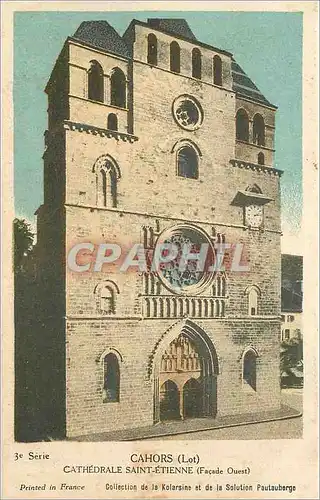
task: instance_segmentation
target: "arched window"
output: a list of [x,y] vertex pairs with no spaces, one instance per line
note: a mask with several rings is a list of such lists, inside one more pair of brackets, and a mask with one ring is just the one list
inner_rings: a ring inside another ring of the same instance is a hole
[[107,286],[104,287],[100,289],[100,311],[106,314],[113,314],[115,311],[115,306],[114,293],[112,289]]
[[256,287],[254,286],[249,289],[248,294],[248,312],[249,316],[256,316],[258,313],[258,301],[260,294],[260,290]]
[[243,382],[246,386],[246,384],[251,387],[255,392],[256,390],[256,362],[257,356],[255,352],[251,349],[245,353],[245,354],[243,358]]
[[107,124],[107,128],[110,130],[117,131],[118,129],[118,122],[117,115],[113,113],[111,113],[108,115]]
[[96,286],[94,291],[96,302],[97,309],[100,314],[115,314],[116,308],[116,294],[119,294],[119,289],[116,284],[112,281],[107,281],[100,283]]
[[192,77],[199,79],[201,79],[201,54],[200,50],[198,48],[194,48],[192,51]]
[[190,146],[183,146],[178,152],[177,156],[178,170],[178,176],[189,178],[198,179],[198,156],[195,150]]
[[100,64],[96,61],[91,61],[91,65],[88,74],[88,99],[100,102],[104,102],[104,77],[102,68]]
[[103,392],[103,402],[119,402],[120,394],[120,371],[119,364],[116,354],[110,353],[104,357],[103,364],[104,379]]
[[247,142],[249,141],[249,119],[247,114],[245,110],[241,109],[237,111],[236,118],[236,138],[237,140],[241,140]]
[[222,84],[222,62],[221,58],[217,55],[215,55],[213,59],[213,84],[221,86]]
[[106,207],[108,206],[115,207],[117,206],[117,179],[115,170],[114,170],[112,165],[109,161],[105,167],[100,169],[100,188],[101,186],[100,195],[100,199],[103,203],[99,203]]
[[124,73],[119,68],[115,68],[112,73],[111,78],[111,104],[118,107],[125,108],[126,106],[126,79]]
[[253,143],[262,146],[266,145],[265,144],[265,126],[263,117],[259,114],[256,114],[253,119]]
[[155,35],[153,34],[149,34],[148,37],[148,45],[147,62],[152,65],[157,65],[157,39]]
[[265,158],[264,153],[260,152],[258,155],[258,164],[261,165],[265,165]]
[[97,197],[96,202],[98,206],[111,207],[117,207],[118,202],[117,193],[117,188],[118,180],[121,176],[119,167],[113,159],[108,155],[103,155],[97,159],[93,167],[93,172],[95,172],[96,176]]
[[173,41],[170,45],[170,70],[177,73],[180,73],[180,48],[179,44],[175,41]]
[[118,180],[121,176],[120,170],[118,166],[114,160],[108,155],[103,155],[97,159],[93,167],[93,171],[96,175],[96,202],[98,206],[112,207],[116,207],[118,202],[117,195],[117,186]]

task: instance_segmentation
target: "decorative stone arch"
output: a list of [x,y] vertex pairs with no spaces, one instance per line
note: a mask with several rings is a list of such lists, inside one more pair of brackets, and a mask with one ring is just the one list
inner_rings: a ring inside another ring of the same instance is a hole
[[251,345],[247,346],[246,346],[242,352],[240,359],[240,360],[243,364],[243,360],[248,351],[252,352],[258,359],[260,356],[259,351],[254,347]]
[[259,297],[261,297],[261,290],[259,286],[255,284],[251,284],[253,285],[248,285],[245,289],[244,294],[247,295],[249,294],[252,289],[255,289],[257,292]]
[[184,319],[173,324],[162,336],[156,344],[149,359],[148,370],[148,380],[153,379],[154,389],[154,423],[158,422],[160,418],[160,408],[159,399],[160,395],[159,378],[162,355],[169,348],[170,344],[182,334],[190,340],[195,345],[200,358],[201,358],[203,390],[203,416],[215,417],[217,409],[217,376],[220,372],[219,366],[220,364],[216,350],[212,341],[204,330],[194,322],[188,319]]
[[193,141],[184,139],[176,142],[171,151],[176,153],[176,176],[194,179],[199,179],[200,165],[200,161],[202,154],[199,148]]
[[94,164],[92,170],[96,175],[96,204],[99,206],[110,207],[117,207],[118,202],[117,195],[117,190],[118,182],[121,177],[121,172],[117,163],[110,155],[106,154],[99,157]]
[[115,355],[117,358],[119,362],[120,363],[118,364],[123,363],[123,357],[119,350],[113,347],[107,347],[100,355],[97,360],[97,362],[101,364],[104,360],[107,355],[111,353]]
[[213,284],[212,289],[212,295],[214,296],[221,297],[225,297],[227,296],[228,284],[229,278],[226,272],[227,271],[223,271],[219,270],[216,274]]
[[[248,315],[250,316],[254,316],[258,314],[259,308],[259,303],[258,299],[262,298],[261,297],[261,290],[257,285],[253,284],[246,287],[245,292],[245,294],[248,298]],[[255,308],[255,310],[253,313],[253,308]]]
[[[116,283],[110,280],[106,280],[96,285],[94,289],[94,295],[95,297],[97,310],[102,314],[105,312],[107,314],[115,314],[116,305],[115,296],[120,293],[119,289]],[[106,310],[102,303],[102,298],[101,293],[104,289],[108,289],[110,292],[110,297],[109,295],[110,303],[108,309]]]
[[185,146],[189,146],[193,148],[197,153],[199,158],[203,157],[202,156],[202,153],[199,147],[195,142],[190,139],[178,139],[180,140],[176,141],[171,150],[171,153],[177,153],[181,148]]
[[111,164],[115,171],[117,176],[117,180],[121,178],[121,172],[120,168],[118,164],[114,159],[113,157],[108,154],[106,154],[99,157],[98,157],[93,166],[92,171],[93,173],[97,173],[101,168],[108,168],[108,162]]

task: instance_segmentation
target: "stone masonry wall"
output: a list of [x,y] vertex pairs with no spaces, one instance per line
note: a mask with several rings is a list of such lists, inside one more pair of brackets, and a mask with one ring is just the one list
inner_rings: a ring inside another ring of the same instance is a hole
[[[116,429],[136,427],[153,424],[153,379],[148,376],[147,363],[158,338],[174,323],[166,320],[120,321],[67,321],[67,436],[73,436],[90,433],[111,431]],[[213,341],[218,356],[220,373],[217,377],[217,416],[266,410],[278,408],[280,391],[278,374],[279,358],[279,323],[267,321],[246,319],[240,322],[203,320],[198,322]],[[120,387],[120,402],[104,403],[102,398],[103,368],[100,358],[109,347],[115,349],[122,355]],[[257,391],[249,391],[242,385],[242,356],[248,347],[254,347],[258,353],[257,370]],[[177,328],[183,324],[182,320],[177,324]]]

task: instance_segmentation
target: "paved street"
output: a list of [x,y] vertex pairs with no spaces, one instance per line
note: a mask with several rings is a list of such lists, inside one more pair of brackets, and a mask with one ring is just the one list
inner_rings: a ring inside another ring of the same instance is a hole
[[[177,436],[164,436],[160,438],[154,438],[153,440],[161,439],[162,440],[197,440],[201,439],[224,440],[228,439],[233,440],[268,439],[295,439],[302,438],[302,417],[271,422],[257,424],[253,424],[236,427],[204,431],[185,434]],[[283,403],[299,411],[302,411],[303,396],[302,389],[286,389],[282,391],[282,399]]]

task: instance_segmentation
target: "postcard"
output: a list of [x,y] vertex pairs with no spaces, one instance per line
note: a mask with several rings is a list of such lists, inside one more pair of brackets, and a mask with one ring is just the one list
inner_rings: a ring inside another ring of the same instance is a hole
[[3,1],[2,6],[2,326],[2,459],[2,497],[6,499],[113,499],[144,498],[317,499],[318,495],[318,76],[318,3],[311,2],[18,2]]

